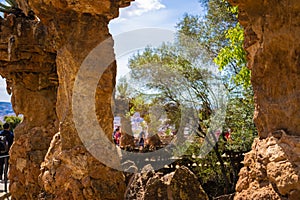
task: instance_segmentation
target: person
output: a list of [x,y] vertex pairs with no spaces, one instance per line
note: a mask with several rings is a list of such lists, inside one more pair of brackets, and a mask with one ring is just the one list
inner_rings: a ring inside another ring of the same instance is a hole
[[114,130],[112,135],[112,139],[116,145],[116,143],[115,136],[116,132],[120,130],[120,126],[117,126],[115,130]]
[[139,150],[143,150],[145,141],[145,137],[144,139],[145,135],[144,131],[142,131],[139,135]]
[[114,137],[113,140],[114,138],[114,143],[117,145],[119,145],[121,134],[121,132],[120,127],[117,127],[115,131],[113,137]]
[[[10,130],[10,125],[8,123],[4,123],[3,128],[4,129],[0,134],[0,136],[5,136],[8,143],[8,151],[4,153],[1,153],[0,156],[5,156],[9,155],[9,151],[14,139],[14,135],[13,134]],[[5,167],[5,160],[6,158],[2,157],[4,158],[0,158],[0,180],[2,180],[2,178],[3,172],[5,177],[7,174],[8,167]],[[8,163],[8,159],[10,158],[7,158],[7,163]]]
[[231,139],[231,129],[228,129],[224,134],[224,136],[226,140],[226,141],[230,141]]

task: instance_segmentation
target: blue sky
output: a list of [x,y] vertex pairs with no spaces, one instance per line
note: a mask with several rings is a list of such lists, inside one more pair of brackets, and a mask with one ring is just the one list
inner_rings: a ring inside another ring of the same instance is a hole
[[110,32],[114,35],[127,31],[141,28],[150,27],[158,27],[172,29],[174,30],[175,25],[177,24],[182,17],[184,13],[197,14],[201,14],[201,9],[200,5],[197,0],[136,0],[132,2],[130,7],[120,9],[120,16],[110,22]]
[[[121,55],[116,55],[118,67],[117,78],[124,75],[130,70],[126,67],[128,58],[138,50],[142,49],[148,45],[155,46],[159,45],[158,41],[167,42],[173,39],[172,38],[169,33],[175,32],[175,27],[185,13],[194,14],[199,14],[203,11],[198,2],[198,0],[136,0],[132,2],[130,7],[120,9],[120,16],[110,22],[109,27],[111,33],[115,39],[115,48],[116,50],[124,45],[123,39],[120,41],[121,36],[127,36],[126,33],[133,35],[128,39],[130,44],[137,41],[139,36],[132,34],[137,32],[141,33],[140,37],[142,37],[148,27],[156,34],[161,33],[152,28],[160,29],[165,35],[165,37],[161,36],[157,42],[152,45],[153,38],[146,34],[149,39],[150,43],[145,46],[141,45],[137,48],[133,49],[127,48],[132,51],[125,52]],[[5,87],[5,81],[0,77],[0,101],[10,101],[10,96],[7,95]]]

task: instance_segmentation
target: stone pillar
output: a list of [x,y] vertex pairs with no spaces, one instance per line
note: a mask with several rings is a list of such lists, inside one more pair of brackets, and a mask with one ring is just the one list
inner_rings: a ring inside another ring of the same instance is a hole
[[252,83],[255,95],[255,121],[259,134],[261,138],[266,138],[268,134],[280,129],[285,131],[290,135],[295,135],[300,136],[300,103],[299,99],[300,93],[300,70],[299,65],[300,61],[299,57],[300,47],[299,29],[300,17],[298,14],[300,10],[300,2],[296,0],[271,1],[231,0],[239,5],[239,21],[245,29],[245,38],[244,47],[248,54],[248,66],[252,72]]
[[9,173],[10,187],[9,189],[12,194],[12,199],[37,199],[40,189],[38,182],[38,177],[40,173],[40,165],[43,161],[49,147],[52,137],[58,130],[58,122],[56,114],[56,101],[58,80],[55,61],[56,57],[56,53],[51,47],[50,42],[47,38],[47,30],[41,23],[23,18],[17,18],[13,15],[11,15],[0,21],[1,26],[0,43],[0,75],[6,78],[8,93],[12,94],[12,103],[15,113],[23,115],[23,122],[16,128],[14,133],[15,137],[13,145],[10,151],[10,164]]
[[[123,199],[125,189],[125,185],[123,173],[119,171],[111,169],[103,164],[95,158],[88,152],[80,139],[78,130],[75,127],[73,106],[74,85],[78,72],[82,63],[88,54],[98,45],[111,37],[108,30],[108,24],[111,19],[118,16],[118,10],[120,6],[127,5],[129,1],[112,1],[108,0],[96,1],[63,1],[59,0],[49,1],[29,0],[22,6],[30,6],[45,25],[54,36],[53,40],[57,53],[56,61],[59,83],[56,108],[59,121],[59,133],[55,135],[51,143],[48,153],[42,166],[42,172],[39,179],[42,190],[39,198],[44,199]],[[116,68],[116,64],[114,60],[104,68],[106,68],[100,79],[94,96],[96,113],[98,121],[108,138],[111,138],[112,131],[113,117],[111,108],[113,89],[115,85]],[[106,50],[113,56],[113,43],[105,46]],[[96,59],[101,63],[101,58]],[[88,81],[86,87],[90,87]],[[104,154],[106,152],[98,152]]]
[[235,199],[298,199],[300,195],[300,129],[300,42],[299,34],[300,28],[300,1],[296,0],[284,0],[280,1],[262,0],[253,1],[251,0],[228,0],[233,4],[239,6],[239,21],[245,29],[245,38],[244,47],[248,54],[248,66],[252,72],[252,83],[254,91],[255,105],[255,114],[254,118],[258,130],[259,138],[253,144],[252,151],[246,154],[244,162],[245,166],[240,173],[240,178],[237,185],[237,194]]
[[[81,14],[73,15],[73,22],[62,29],[66,31],[73,30],[70,34],[65,32],[64,36],[70,35],[62,40],[66,42],[58,51],[57,58],[57,70],[59,78],[59,85],[57,101],[57,112],[60,123],[60,132],[54,140],[46,157],[45,162],[42,166],[41,184],[44,188],[43,198],[66,199],[122,199],[125,189],[125,185],[123,173],[109,168],[105,166],[92,156],[84,147],[79,137],[73,120],[72,99],[74,82],[81,63],[91,50],[102,41],[110,37],[107,26],[108,22],[107,18],[103,17]],[[96,93],[96,110],[100,125],[104,130],[107,136],[111,138],[113,119],[111,108],[112,94],[115,82],[116,65],[114,61],[106,70],[102,76],[99,82]],[[89,130],[90,126],[85,128]]]

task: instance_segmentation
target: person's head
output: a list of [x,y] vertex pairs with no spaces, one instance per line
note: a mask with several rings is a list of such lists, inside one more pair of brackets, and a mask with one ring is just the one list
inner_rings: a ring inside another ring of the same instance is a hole
[[116,129],[116,132],[119,132],[120,130],[120,128],[118,126]]
[[5,123],[4,122],[3,127],[4,130],[8,130],[10,127],[11,126],[7,123]]

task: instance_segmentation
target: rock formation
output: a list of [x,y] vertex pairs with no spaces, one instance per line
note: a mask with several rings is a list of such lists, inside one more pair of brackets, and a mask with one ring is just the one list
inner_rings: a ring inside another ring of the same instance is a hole
[[[1,53],[0,57],[1,65],[0,74],[7,79],[8,89],[13,94],[12,101],[15,112],[24,115],[24,120],[16,131],[15,143],[12,148],[10,163],[10,190],[14,199],[122,199],[125,188],[123,173],[111,169],[102,164],[87,151],[79,137],[73,119],[72,98],[74,94],[73,87],[76,76],[81,64],[93,48],[103,41],[111,37],[108,30],[108,24],[111,19],[118,16],[119,7],[129,6],[130,0],[112,1],[108,0],[96,1],[57,1],[18,0],[19,6],[26,14],[30,9],[35,12],[40,21],[29,21],[24,18],[16,18],[13,14],[1,21]],[[98,121],[107,136],[111,138],[112,126],[112,116],[111,107],[112,93],[115,82],[116,65],[114,59],[106,67],[98,83],[95,93],[95,107]],[[113,52],[113,42],[105,46],[106,56],[114,57]],[[60,131],[53,137],[58,130]]]
[[151,136],[150,135],[147,139],[146,137],[145,143],[145,147],[149,149],[150,150],[155,150],[155,149],[160,147],[162,143],[159,136],[156,134]]
[[133,150],[135,147],[135,138],[134,138],[132,130],[130,117],[127,116],[127,112],[129,111],[129,100],[124,98],[116,98],[114,102],[114,116],[116,116],[120,117],[121,121],[121,129],[122,135],[120,139],[120,147],[123,149],[129,150]]
[[248,54],[248,66],[252,72],[252,83],[255,95],[255,101],[256,105],[255,114],[255,121],[260,137],[264,138],[268,137],[268,134],[278,130],[285,130],[288,135],[295,135],[300,136],[300,103],[299,99],[300,91],[300,70],[299,66],[300,62],[299,54],[300,50],[299,25],[300,18],[299,14],[300,8],[299,9],[300,2],[297,0],[269,1],[257,0],[259,1],[243,0],[229,0],[239,5],[239,21],[245,29],[245,38],[244,47]]
[[244,166],[240,172],[240,178],[236,186],[237,194],[236,199],[286,199],[295,200],[300,198],[300,186],[299,182],[300,172],[299,168],[300,158],[300,137],[286,135],[284,131],[279,131],[274,133],[274,135],[264,139],[257,139],[255,140],[251,151],[245,155]]
[[201,186],[196,177],[187,167],[183,166],[177,169],[173,172],[169,174],[164,175],[161,173],[155,173],[151,166],[152,165],[146,165],[141,172],[134,175],[132,177],[125,194],[125,199],[156,200],[172,199],[177,200],[190,200],[199,199],[208,200],[208,197]]
[[267,1],[260,0],[256,1],[246,0],[228,0],[233,4],[239,6],[239,21],[245,29],[245,36],[244,47],[248,54],[248,66],[252,72],[252,83],[254,91],[255,101],[255,122],[258,129],[259,137],[254,143],[251,151],[245,157],[245,166],[240,172],[240,178],[237,185],[237,194],[234,199],[299,199],[300,193],[300,153],[299,149],[300,133],[300,54],[300,40],[299,36],[300,26],[300,2],[297,0]]
[[120,139],[120,148],[127,150],[133,150],[135,148],[136,144],[135,145],[135,140],[134,136],[131,135],[124,132],[123,131]]
[[7,91],[12,94],[12,103],[14,111],[18,114],[23,114],[24,118],[22,124],[15,129],[15,141],[10,152],[10,168],[9,172],[10,186],[10,190],[13,194],[13,198],[18,199],[36,199],[40,189],[37,183],[38,177],[40,173],[40,165],[46,154],[53,136],[58,130],[58,120],[56,114],[56,100],[58,80],[55,61],[56,57],[56,53],[46,35],[49,34],[47,28],[41,24],[33,20],[27,20],[23,18],[17,18],[13,15],[9,15],[6,19],[0,19],[1,29],[0,40],[1,44],[0,51],[0,72],[1,76],[5,77],[7,82]]
[[[105,40],[111,41],[107,25],[112,18],[117,17],[119,8],[130,4],[130,0],[102,0],[96,1],[84,0],[80,1],[66,0],[17,0],[22,10],[26,13],[30,10],[34,11],[41,21],[10,15],[0,21],[0,74],[7,79],[7,92],[12,93],[12,101],[15,112],[24,115],[24,121],[15,131],[15,142],[11,148],[10,171],[10,190],[14,199],[122,199],[125,188],[123,174],[102,164],[88,152],[80,139],[79,134],[75,126],[72,97],[90,87],[88,76],[78,78],[87,79],[87,84],[79,91],[73,91],[75,80],[83,61],[93,48]],[[252,151],[245,156],[245,167],[241,170],[235,199],[296,199],[300,196],[299,177],[300,161],[299,157],[300,117],[300,57],[300,40],[299,36],[300,6],[299,0],[272,1],[268,0],[228,0],[234,4],[239,5],[239,20],[245,28],[245,48],[248,53],[249,67],[252,71],[252,82],[255,94],[256,111],[255,118],[260,138],[255,141]],[[111,105],[116,69],[115,62],[113,61],[107,65],[97,85],[95,95],[95,107],[97,118],[107,137],[111,139],[112,127],[112,118]],[[170,195],[168,188],[172,188],[172,181],[168,187],[158,178],[146,180],[154,187],[145,187],[145,195],[152,194],[159,199],[162,194]],[[113,57],[112,42],[106,44],[103,54],[96,59],[100,62],[107,56]],[[173,188],[174,200],[186,192]],[[175,186],[182,182],[173,182]]]

